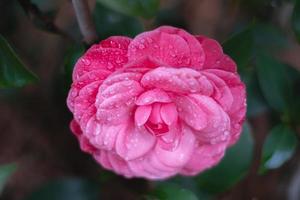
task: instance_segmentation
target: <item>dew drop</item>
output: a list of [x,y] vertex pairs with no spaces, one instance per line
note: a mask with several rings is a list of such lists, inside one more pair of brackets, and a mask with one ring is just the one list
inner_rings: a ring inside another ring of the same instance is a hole
[[144,49],[145,47],[145,45],[141,44],[139,45],[139,49]]
[[91,64],[90,60],[88,59],[82,59],[82,60],[85,66],[86,64],[87,66]]
[[229,131],[225,131],[224,134],[224,136],[227,136],[231,133]]
[[107,68],[109,69],[113,69],[115,67],[109,62],[108,61]]

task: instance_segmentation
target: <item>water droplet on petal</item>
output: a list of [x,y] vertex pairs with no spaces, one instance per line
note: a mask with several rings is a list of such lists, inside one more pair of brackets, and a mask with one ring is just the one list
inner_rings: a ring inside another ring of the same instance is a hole
[[144,49],[145,47],[145,45],[141,44],[139,45],[139,49]]
[[83,61],[84,65],[88,65],[87,66],[91,64],[90,60],[88,59],[82,59],[82,63]]
[[108,61],[107,68],[109,69],[113,69],[115,67],[109,62]]
[[225,131],[224,134],[224,136],[227,136],[231,133],[229,131]]

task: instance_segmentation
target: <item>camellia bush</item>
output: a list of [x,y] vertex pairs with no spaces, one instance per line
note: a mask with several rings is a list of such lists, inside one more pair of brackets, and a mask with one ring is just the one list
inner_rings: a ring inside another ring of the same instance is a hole
[[166,199],[176,200],[213,199],[300,199],[300,166],[299,147],[300,125],[300,72],[300,0],[249,1],[245,0],[220,1],[174,0],[85,0],[60,1],[40,0],[7,0],[0,4],[2,12],[0,27],[0,98],[2,146],[0,172],[0,198],[33,200],[38,199],[60,200],[71,199],[85,200],[108,199]]

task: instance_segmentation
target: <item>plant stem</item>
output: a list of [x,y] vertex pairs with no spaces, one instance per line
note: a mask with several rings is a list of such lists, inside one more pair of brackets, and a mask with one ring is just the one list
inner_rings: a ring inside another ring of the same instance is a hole
[[95,25],[92,19],[92,18],[88,5],[87,0],[72,0],[73,5],[80,30],[83,36],[85,43],[89,45],[93,44],[94,42],[98,40],[98,37],[96,31]]

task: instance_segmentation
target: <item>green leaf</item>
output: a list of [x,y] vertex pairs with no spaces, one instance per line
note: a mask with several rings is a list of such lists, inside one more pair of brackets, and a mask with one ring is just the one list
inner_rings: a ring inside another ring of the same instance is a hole
[[265,100],[262,95],[261,89],[260,89],[256,74],[253,68],[247,68],[247,70],[242,71],[245,73],[240,73],[241,77],[243,81],[246,85],[247,95],[247,116],[250,117],[254,117],[260,114],[269,110],[269,108]]
[[259,172],[262,173],[266,172],[269,169],[274,169],[278,168],[284,164],[284,163],[290,159],[295,152],[298,141],[296,135],[297,134],[288,127],[282,124],[279,124],[273,128],[267,137],[264,144],[262,154],[262,158]]
[[99,0],[97,1],[110,8],[121,13],[133,16],[140,16],[145,18],[149,18],[153,17],[156,13],[159,7],[159,0]]
[[268,52],[276,53],[287,47],[288,47],[288,41],[286,36],[283,31],[279,28],[271,24],[259,23],[257,23],[253,28],[255,50],[262,50]]
[[276,60],[269,56],[261,53],[258,53],[256,62],[257,72],[259,83],[262,90],[264,96],[271,107],[279,112],[283,112],[288,110],[289,104],[293,97],[292,84],[291,80],[287,71],[288,66],[282,64]]
[[68,49],[67,53],[65,57],[64,64],[65,80],[67,88],[65,89],[69,90],[70,87],[72,82],[72,77],[73,69],[77,61],[83,54],[85,49],[84,48],[82,45],[75,45]]
[[0,168],[0,195],[1,193],[2,192],[5,185],[9,177],[15,172],[17,168],[16,164],[12,163],[13,164],[9,164],[1,165]]
[[238,33],[233,35],[232,37],[223,43],[224,52],[230,56],[237,64],[239,71],[244,70],[247,65],[251,59],[252,58],[253,46],[253,44],[252,25],[251,25],[246,28]]
[[156,188],[148,198],[149,199],[170,200],[196,200],[198,199],[195,194],[191,191],[183,188],[178,185],[170,183],[160,183],[162,184],[158,184],[158,185]]
[[10,46],[3,36],[0,35],[0,88],[19,87],[21,87],[25,85],[33,82],[37,80],[36,76],[31,72],[27,70],[23,63],[21,61]]
[[138,19],[137,19],[133,17],[127,16],[121,13],[116,12],[110,9],[105,7],[99,3],[96,3],[96,6],[93,14],[95,23],[96,23],[96,28],[98,33],[101,38],[106,38],[112,35],[125,35],[131,37],[132,37],[143,31],[143,26]]
[[215,193],[220,193],[225,191],[231,187],[244,178],[248,171],[250,167],[252,161],[253,147],[254,145],[249,126],[249,125],[245,123],[244,128],[238,143],[229,149],[227,151],[222,161],[215,167],[199,175],[196,179],[199,189],[205,192],[214,194]]
[[292,27],[298,41],[300,44],[300,0],[295,0],[294,10],[292,16]]
[[68,200],[98,200],[99,198],[99,194],[100,186],[99,186],[95,183],[87,180],[83,180],[78,178],[66,178],[62,179],[56,180],[46,184],[31,194],[27,199],[28,200]]

